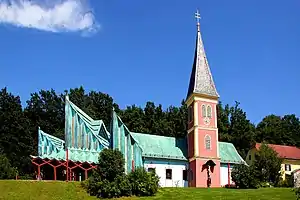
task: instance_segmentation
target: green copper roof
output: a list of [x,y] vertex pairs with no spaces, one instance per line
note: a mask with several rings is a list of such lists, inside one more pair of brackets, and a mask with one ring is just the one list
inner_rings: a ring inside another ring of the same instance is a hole
[[[97,164],[98,162],[99,156],[99,152],[95,151],[87,150],[83,150],[71,148],[69,148],[68,151],[68,160],[70,160],[74,162],[84,162],[93,163]],[[63,149],[61,149],[61,150],[57,152],[53,151],[49,154],[45,154],[38,156],[32,156],[30,157],[37,158],[46,159],[53,160],[51,159],[60,160],[66,160],[66,151]]]
[[132,133],[132,136],[137,140],[139,145],[142,149],[142,155],[145,157],[165,158],[169,159],[186,160],[188,160],[187,159],[185,155],[187,148],[186,140],[184,139],[177,139],[173,137],[169,137],[154,135],[139,133]]
[[219,150],[221,161],[221,162],[226,163],[244,164],[246,164],[246,163],[243,159],[238,153],[236,149],[232,143],[223,142],[219,142]]
[[[64,148],[64,146],[65,142],[62,140],[46,133],[39,129],[38,134],[39,134],[38,141],[39,139],[38,150],[38,156],[32,156],[30,157],[36,158],[38,157],[43,159],[48,158],[46,159],[66,160],[66,152]],[[71,147],[69,147],[68,150],[68,159],[75,162],[83,162],[94,163],[98,163],[99,154],[100,152],[99,150],[91,149],[83,149]],[[109,147],[105,147],[103,148],[107,148]]]
[[[182,160],[187,160],[187,144],[185,139],[177,139],[174,137],[169,137],[154,135],[139,133],[131,133],[134,138],[138,141],[138,143],[142,149],[142,155],[145,157],[160,158],[164,158]],[[236,149],[232,143],[218,142],[220,154],[221,162],[223,163],[227,163],[246,164],[242,157],[238,153]]]

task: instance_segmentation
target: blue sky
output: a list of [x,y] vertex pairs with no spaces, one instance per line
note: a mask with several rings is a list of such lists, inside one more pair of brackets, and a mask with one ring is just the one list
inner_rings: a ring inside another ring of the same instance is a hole
[[[300,108],[296,102],[299,98],[300,68],[299,54],[300,50],[300,1],[296,0],[282,1],[260,0],[248,1],[233,0],[225,1],[217,0],[203,1],[190,0],[188,1],[172,0],[133,1],[109,0],[78,1],[74,0],[50,2],[46,0],[14,7],[13,14],[6,1],[0,0],[0,10],[5,11],[0,14],[0,88],[7,86],[10,92],[20,96],[23,102],[30,98],[30,92],[53,88],[58,92],[83,85],[85,89],[101,91],[110,94],[121,107],[133,104],[144,106],[147,100],[162,104],[165,108],[170,105],[178,105],[186,95],[193,60],[196,34],[195,10],[199,8],[201,15],[201,30],[208,59],[221,100],[232,105],[238,100],[252,122],[257,123],[265,116],[272,113],[279,115],[294,113],[299,116]],[[61,3],[73,2],[60,9]],[[46,13],[43,22],[36,21]],[[84,15],[90,9],[92,14]]]

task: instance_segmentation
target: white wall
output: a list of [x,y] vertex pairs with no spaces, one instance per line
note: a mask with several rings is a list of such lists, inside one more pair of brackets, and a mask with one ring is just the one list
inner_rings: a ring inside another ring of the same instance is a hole
[[[188,187],[188,181],[184,181],[183,178],[183,170],[187,170],[188,168],[188,162],[183,161],[169,160],[157,159],[153,159],[145,158],[144,166],[147,171],[149,167],[150,168],[155,168],[155,170],[156,174],[160,177],[160,181],[159,183],[161,187]],[[166,169],[172,169],[172,179],[166,179]]]
[[[228,184],[228,164],[226,163],[221,163],[220,176],[221,182],[221,186],[226,186],[224,185]],[[231,172],[234,165],[235,164],[230,164],[230,170],[229,168],[230,174],[230,184],[232,184],[233,183],[231,177]]]

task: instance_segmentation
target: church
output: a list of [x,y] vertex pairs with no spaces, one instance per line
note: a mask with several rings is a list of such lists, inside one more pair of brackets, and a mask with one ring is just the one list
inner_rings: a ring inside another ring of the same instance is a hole
[[200,30],[199,13],[196,13],[197,22],[196,43],[194,59],[186,99],[186,104],[188,108],[188,119],[187,124],[188,129],[185,138],[177,138],[154,135],[147,133],[136,133],[129,130],[114,110],[112,112],[112,117],[109,131],[106,127],[102,120],[95,120],[90,117],[68,99],[66,95],[65,104],[65,141],[44,132],[39,128],[38,133],[38,156],[32,156],[32,162],[37,172],[37,179],[56,180],[79,181],[87,179],[93,169],[97,166],[99,154],[104,148],[111,148],[120,150],[124,156],[125,164],[125,174],[137,167],[144,167],[147,171],[156,173],[160,178],[159,186],[166,187],[222,187],[228,184],[232,184],[231,175],[232,166],[246,163],[238,153],[233,144],[219,141],[217,123],[217,112],[216,107],[218,103],[219,95],[216,89],[207,59],[203,44]]

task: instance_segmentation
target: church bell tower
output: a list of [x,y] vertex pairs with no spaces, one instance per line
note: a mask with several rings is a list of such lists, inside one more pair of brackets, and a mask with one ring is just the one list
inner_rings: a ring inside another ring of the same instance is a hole
[[188,154],[190,174],[189,175],[189,187],[220,187],[220,163],[218,141],[217,114],[216,105],[217,107],[219,96],[215,86],[205,52],[200,30],[200,15],[198,10],[195,15],[197,22],[197,34],[194,61],[190,79],[188,91],[186,99],[186,104],[188,107],[188,128],[187,132],[188,144]]

